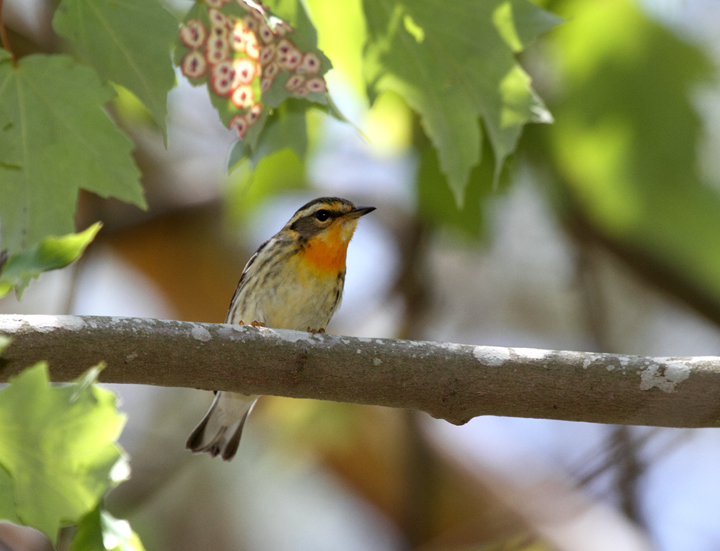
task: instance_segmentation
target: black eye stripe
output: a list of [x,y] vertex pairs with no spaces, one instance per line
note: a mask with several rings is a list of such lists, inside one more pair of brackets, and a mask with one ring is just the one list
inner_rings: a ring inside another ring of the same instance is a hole
[[350,210],[352,210],[352,206],[346,211],[333,208],[332,204],[324,203],[318,204],[314,202],[312,209],[302,209],[296,213],[294,221],[287,228],[296,231],[308,237],[328,226],[326,222],[342,217]]
[[344,212],[336,210],[329,207],[323,207],[325,208],[320,208],[313,212],[305,215],[304,217],[308,218],[312,218],[321,221],[325,221],[329,219],[333,219],[341,217],[346,213]]

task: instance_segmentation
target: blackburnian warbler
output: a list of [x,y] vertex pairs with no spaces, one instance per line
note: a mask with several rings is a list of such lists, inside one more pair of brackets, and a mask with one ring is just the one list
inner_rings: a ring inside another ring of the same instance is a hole
[[[360,217],[374,210],[374,207],[355,207],[349,200],[333,197],[324,197],[309,202],[297,211],[280,232],[261,245],[245,266],[229,308],[225,323],[319,332],[323,332],[340,303],[345,279],[347,248]],[[245,421],[259,396],[227,392],[217,392],[208,413],[188,437],[186,447],[194,452],[207,452],[213,457],[219,454],[225,460],[229,460],[236,454]]]

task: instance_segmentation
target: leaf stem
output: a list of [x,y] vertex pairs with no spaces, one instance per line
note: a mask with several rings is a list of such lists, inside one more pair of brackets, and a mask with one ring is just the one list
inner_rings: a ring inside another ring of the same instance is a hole
[[17,61],[14,53],[12,50],[5,26],[4,21],[2,14],[3,0],[0,0],[0,39],[4,48],[10,54],[13,66],[17,68]]

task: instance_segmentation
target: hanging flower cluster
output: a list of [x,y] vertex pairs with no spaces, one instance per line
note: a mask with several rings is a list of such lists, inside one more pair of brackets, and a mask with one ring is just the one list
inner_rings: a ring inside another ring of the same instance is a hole
[[263,5],[252,0],[205,0],[192,9],[179,31],[180,46],[176,54],[182,72],[196,85],[206,81],[211,93],[225,101],[213,101],[226,124],[242,139],[263,114],[262,95],[281,88],[285,91],[279,95],[280,101],[288,97],[307,97],[310,93],[325,94],[327,87],[323,75],[323,64],[319,51],[301,51],[289,37],[295,32],[290,25],[271,15]]

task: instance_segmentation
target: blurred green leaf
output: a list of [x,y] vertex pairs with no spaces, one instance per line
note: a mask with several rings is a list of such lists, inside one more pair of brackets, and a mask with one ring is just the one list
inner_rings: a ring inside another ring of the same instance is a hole
[[[16,516],[13,520],[38,529],[55,542],[59,527],[77,522],[95,507],[106,491],[118,481],[111,473],[125,460],[122,452],[115,443],[124,422],[124,417],[116,412],[116,396],[111,392],[94,385],[50,386],[46,362],[41,362],[11,379],[9,386],[0,392],[0,465],[9,474],[11,485],[3,476],[0,468],[0,484],[10,491],[1,494],[14,502]],[[0,508],[7,515],[7,501]]]
[[13,482],[9,473],[0,464],[0,521],[5,521],[17,524],[22,524],[22,521],[17,516],[13,490]]
[[340,2],[333,0],[306,0],[305,4],[308,8],[311,19],[317,29],[318,37],[318,45],[333,61],[333,71],[339,72],[353,87],[355,92],[365,100],[366,94],[365,83],[362,66],[363,48],[366,37],[365,21],[362,10],[361,0],[344,0]]
[[77,531],[73,539],[70,547],[70,551],[107,551],[103,541],[103,533],[101,521],[101,509],[99,505],[83,517],[77,525]]
[[12,343],[12,338],[8,337],[4,335],[0,335],[0,356],[6,348]]
[[559,19],[524,0],[456,0],[451,3],[439,3],[428,0],[363,0],[369,37],[365,55],[367,81],[375,94],[389,90],[399,93],[420,116],[423,129],[437,150],[441,171],[445,175],[458,207],[462,206],[471,171],[482,159],[480,117],[495,153],[495,178],[499,175],[506,158],[514,150],[523,126],[529,122],[551,122],[551,116],[530,86],[530,78],[515,61],[514,54],[522,49],[540,33],[558,23]]
[[175,85],[175,76],[170,56],[170,48],[178,31],[178,21],[155,0],[62,0],[56,11],[53,21],[53,26],[57,33],[72,41],[103,78],[120,84],[135,94],[145,105],[162,132],[166,137],[166,100],[168,91]]
[[106,511],[97,507],[83,518],[77,527],[77,532],[71,544],[70,551],[144,551],[144,547],[136,533],[132,529],[127,521],[116,519]]
[[101,84],[95,72],[90,68],[77,64],[65,55],[32,55],[23,57],[15,68],[5,51],[0,49],[0,222],[2,229],[0,248],[11,255],[36,246],[49,235],[66,235],[74,231],[74,217],[79,187],[106,197],[112,196],[145,208],[145,202],[137,168],[131,155],[133,144],[112,122],[103,110],[103,105],[116,95],[111,86]]
[[98,222],[82,232],[61,237],[47,237],[36,246],[22,252],[10,256],[0,269],[0,299],[15,288],[19,297],[32,279],[37,277],[43,272],[64,267],[76,260],[94,238],[102,225]]
[[[262,128],[262,133],[253,139],[248,136],[244,139],[236,142],[231,150],[228,166],[230,171],[241,161],[246,158],[250,160],[251,168],[255,169],[257,165],[263,158],[283,149],[288,148],[295,152],[299,159],[304,159],[307,148],[306,107],[298,100],[288,100],[275,110],[267,119]],[[260,128],[260,121],[255,125]]]
[[231,220],[238,221],[269,197],[284,192],[306,188],[305,173],[305,164],[300,160],[295,152],[289,148],[284,148],[260,159],[254,171],[250,166],[250,161],[246,160],[240,163],[231,175],[231,181],[227,197],[228,213]]
[[301,50],[309,50],[317,48],[317,35],[316,30],[307,14],[304,4],[304,2],[296,0],[268,0],[263,3],[270,7],[273,13],[292,26],[295,31],[292,36],[293,40]]
[[421,135],[416,140],[416,147],[420,156],[417,179],[418,213],[428,223],[451,230],[463,237],[474,240],[482,237],[484,229],[483,207],[486,199],[494,194],[494,179],[495,169],[492,157],[485,158],[470,171],[464,204],[459,208],[449,188],[443,184],[444,178],[440,168],[437,152],[425,136]]
[[619,0],[566,3],[565,13],[572,22],[559,29],[552,37],[563,84],[562,92],[554,107],[557,122],[549,131],[556,168],[576,204],[599,231],[613,239],[630,243],[694,280],[720,299],[720,196],[704,183],[698,171],[697,147],[703,133],[702,122],[691,101],[692,90],[716,72],[706,55],[642,13],[634,4]]
[[144,551],[144,548],[138,536],[130,527],[129,523],[125,520],[115,518],[106,511],[101,511],[101,523],[103,535],[103,541],[105,549],[112,551]]

